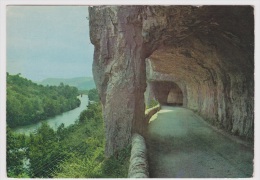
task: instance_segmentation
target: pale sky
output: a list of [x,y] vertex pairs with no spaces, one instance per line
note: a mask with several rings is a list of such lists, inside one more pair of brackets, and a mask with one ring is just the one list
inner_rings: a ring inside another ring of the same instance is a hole
[[92,76],[92,67],[94,46],[90,43],[89,34],[89,22],[87,18],[88,16],[88,6],[8,6],[7,11],[7,71],[11,74],[21,73],[23,77],[36,81],[39,81],[49,77],[66,78],[88,76]]

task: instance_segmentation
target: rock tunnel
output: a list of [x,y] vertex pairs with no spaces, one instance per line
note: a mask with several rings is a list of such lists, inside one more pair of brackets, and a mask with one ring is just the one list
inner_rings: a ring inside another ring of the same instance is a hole
[[154,99],[158,101],[161,105],[165,105],[182,106],[183,104],[183,95],[182,91],[179,87],[178,85],[173,82],[167,81],[152,81],[154,82],[149,82],[150,84],[151,90],[153,93]]
[[248,139],[254,139],[254,9],[250,6],[95,6],[89,8],[90,18],[90,33],[91,41],[95,47],[94,55],[93,70],[94,79],[101,99],[106,132],[106,155],[110,156],[130,143],[131,136],[133,132],[144,133],[146,128],[144,114],[145,108],[144,93],[148,87],[161,103],[178,103],[197,112],[206,120],[226,131]]

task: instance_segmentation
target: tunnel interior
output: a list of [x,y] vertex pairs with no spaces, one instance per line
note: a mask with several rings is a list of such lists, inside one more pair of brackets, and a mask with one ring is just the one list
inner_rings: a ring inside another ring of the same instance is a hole
[[183,106],[183,94],[181,90],[177,84],[173,82],[167,81],[153,81],[155,82],[150,82],[151,86],[151,88],[154,94],[154,98],[162,105]]

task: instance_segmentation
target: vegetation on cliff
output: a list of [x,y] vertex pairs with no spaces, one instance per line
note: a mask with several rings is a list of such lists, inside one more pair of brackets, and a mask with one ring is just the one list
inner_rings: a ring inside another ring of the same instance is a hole
[[156,100],[154,99],[153,98],[147,106],[146,104],[146,109],[152,108],[158,105],[160,103]]
[[12,128],[18,126],[31,124],[47,118],[75,108],[80,105],[80,101],[77,97],[78,93],[78,89],[74,87],[71,87],[62,83],[58,86],[47,86],[39,85],[27,79],[20,76],[20,74],[14,75],[9,75],[7,72],[7,125]]
[[88,92],[88,97],[90,101],[100,102],[98,101],[100,100],[98,94],[97,89],[90,89]]
[[76,131],[69,137],[65,139],[66,144],[71,144],[68,146],[74,146],[70,143],[76,144],[77,148],[72,155],[59,165],[57,169],[52,175],[56,178],[106,178],[127,177],[127,173],[128,169],[130,154],[130,149],[129,147],[119,152],[117,156],[113,156],[109,158],[105,158],[104,153],[104,145],[105,141],[103,120],[102,115],[101,106],[98,102],[93,104],[89,104],[88,109],[83,111],[80,115],[78,127]]

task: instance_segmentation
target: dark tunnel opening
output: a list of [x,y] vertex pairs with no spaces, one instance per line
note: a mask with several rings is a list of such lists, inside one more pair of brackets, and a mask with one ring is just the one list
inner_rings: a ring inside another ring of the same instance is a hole
[[150,82],[151,86],[151,89],[154,95],[154,97],[161,105],[176,106],[183,106],[183,95],[182,91],[179,86],[175,83],[170,81],[153,81],[155,82]]

